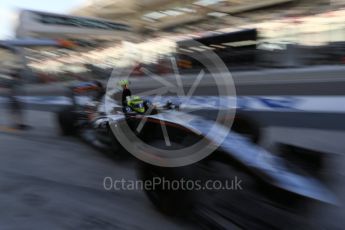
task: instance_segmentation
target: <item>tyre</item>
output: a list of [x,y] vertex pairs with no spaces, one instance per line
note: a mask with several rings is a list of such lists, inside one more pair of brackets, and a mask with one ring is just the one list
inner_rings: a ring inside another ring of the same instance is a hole
[[169,188],[167,187],[173,184],[173,181],[178,181],[182,178],[186,178],[188,167],[181,167],[177,169],[175,168],[165,168],[141,163],[139,167],[139,178],[144,184],[159,180],[164,180],[164,183],[158,184],[154,187],[150,188],[145,188],[145,193],[157,210],[166,215],[176,217],[188,216],[189,215],[194,203],[193,197],[191,192],[186,190]]
[[254,143],[258,143],[260,140],[260,128],[258,124],[252,120],[245,116],[241,115],[237,115],[232,126],[232,130],[247,137]]
[[[165,178],[166,181],[177,181],[182,178],[195,181],[199,180],[204,187],[208,181],[217,182],[207,189],[195,190],[165,190],[158,186],[154,189],[145,190],[147,196],[156,208],[164,214],[174,217],[189,218],[197,223],[204,229],[227,229],[227,226],[234,226],[245,229],[279,229],[282,222],[291,224],[293,226],[308,226],[308,222],[302,219],[307,219],[303,214],[307,215],[307,203],[303,202],[300,198],[281,190],[272,187],[263,182],[239,165],[231,163],[233,161],[226,161],[222,158],[215,156],[210,159],[206,159],[198,163],[189,166],[176,168],[165,168],[142,164],[140,170],[140,178],[144,183],[149,180],[152,181],[156,178]],[[228,186],[228,190],[217,190],[219,182]],[[236,181],[241,182],[239,187],[236,187]],[[299,219],[299,215],[305,217]],[[216,156],[221,153],[215,152]],[[290,215],[294,213],[297,215]]]
[[69,135],[75,135],[77,132],[76,124],[78,117],[76,113],[74,112],[73,112],[72,108],[67,108],[63,110],[59,112],[58,111],[57,118],[58,124],[62,135],[68,136]]

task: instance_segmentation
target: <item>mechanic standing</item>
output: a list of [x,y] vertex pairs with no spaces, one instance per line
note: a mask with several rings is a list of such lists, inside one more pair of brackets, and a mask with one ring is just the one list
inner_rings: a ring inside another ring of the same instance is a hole
[[19,94],[20,89],[23,83],[24,65],[21,56],[15,48],[0,44],[0,73],[4,76],[6,76],[5,80],[2,85],[6,88],[9,108],[9,115],[12,121],[12,126],[13,128],[22,130],[30,128],[29,126],[24,123],[24,114],[22,104],[17,97]]
[[32,127],[24,123],[24,115],[23,106],[21,102],[16,98],[19,94],[18,92],[22,84],[22,82],[21,73],[17,72],[12,74],[13,79],[9,87],[9,94],[8,94],[10,113],[11,111],[11,116],[13,124],[13,128],[21,130],[26,130],[31,128]]
[[122,93],[122,105],[123,107],[127,106],[127,97],[130,97],[132,95],[131,92],[128,87],[129,83],[129,81],[127,80],[121,80],[119,83],[123,90]]

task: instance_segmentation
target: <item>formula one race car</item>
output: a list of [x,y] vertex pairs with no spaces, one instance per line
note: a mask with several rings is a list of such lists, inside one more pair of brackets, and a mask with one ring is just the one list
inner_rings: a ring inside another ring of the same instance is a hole
[[[237,177],[243,180],[243,191],[200,191],[180,189],[174,190],[167,190],[160,186],[145,192],[158,209],[166,213],[175,215],[184,214],[188,211],[202,220],[209,226],[223,228],[222,222],[232,223],[234,225],[246,228],[279,228],[280,219],[297,224],[297,219],[289,214],[284,207],[292,208],[292,199],[286,199],[292,197],[294,203],[296,200],[313,201],[330,204],[337,204],[337,199],[322,182],[292,165],[287,164],[283,159],[262,148],[244,135],[221,125],[194,115],[187,114],[180,110],[179,106],[169,101],[161,106],[154,105],[149,101],[137,96],[129,97],[124,107],[114,99],[104,100],[110,95],[103,95],[102,100],[94,100],[92,96],[86,104],[76,103],[57,114],[59,124],[63,134],[76,134],[97,148],[115,153],[128,149],[116,134],[125,135],[124,130],[136,135],[129,136],[128,145],[137,146],[141,144],[135,140],[140,140],[144,143],[137,157],[145,162],[139,164],[138,171],[140,179],[144,181],[151,181],[158,177],[173,181],[185,180],[198,181],[203,184],[211,180],[222,180]],[[152,150],[145,145],[153,145],[156,149],[173,150],[178,154],[180,149],[191,147],[190,151],[194,151],[193,145],[203,138],[209,146],[218,146],[211,155],[199,162],[188,166],[178,167],[171,165],[165,165],[165,157],[156,157],[157,165],[148,164],[144,157]],[[80,87],[86,87],[78,85],[72,88],[71,96],[76,97],[75,92],[81,92]],[[169,146],[165,145],[165,133],[169,133]],[[87,87],[102,93],[102,89],[88,85]],[[143,119],[147,122],[138,130]],[[226,132],[225,138],[218,138]],[[124,125],[130,129],[123,129]],[[165,129],[161,129],[162,123]]]
[[149,100],[145,100],[139,96],[128,96],[125,103],[121,104],[122,103],[108,97],[108,102],[107,107],[111,109],[111,111],[106,112],[106,97],[101,82],[92,82],[80,83],[69,88],[69,96],[71,100],[71,105],[58,112],[57,117],[58,122],[62,135],[79,135],[89,140],[98,147],[103,148],[112,148],[112,143],[109,147],[110,139],[115,140],[106,133],[110,132],[108,123],[113,120],[118,120],[119,122],[130,121],[138,117],[148,116],[153,115],[167,111],[179,111],[179,105],[173,103],[168,101],[163,105],[158,106],[152,104]]

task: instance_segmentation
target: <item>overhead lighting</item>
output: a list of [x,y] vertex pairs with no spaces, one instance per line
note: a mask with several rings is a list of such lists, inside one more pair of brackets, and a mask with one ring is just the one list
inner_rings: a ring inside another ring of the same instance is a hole
[[180,48],[177,50],[184,52],[193,53],[193,51],[188,49]]
[[144,17],[152,19],[158,19],[166,16],[166,14],[159,12],[151,12],[149,13],[144,15]]
[[190,49],[201,52],[205,51],[206,50],[200,47],[190,47]]
[[209,50],[214,50],[215,48],[214,47],[204,46],[200,46],[201,48]]
[[175,10],[181,11],[189,13],[196,12],[195,9],[182,7],[178,7],[180,8],[175,8]]
[[257,41],[253,40],[247,40],[243,41],[239,41],[235,42],[223,43],[223,45],[231,46],[236,47],[243,46],[256,45],[257,43]]
[[142,17],[143,20],[150,22],[155,22],[157,21],[151,18],[146,17]]
[[229,14],[218,12],[212,12],[207,14],[209,15],[207,16],[218,17],[223,17],[228,15]]
[[203,6],[213,5],[218,3],[222,1],[223,0],[200,0],[195,2],[192,4]]
[[220,45],[213,44],[209,46],[213,47],[223,49],[227,47]]
[[162,12],[165,14],[171,16],[177,16],[183,14],[184,12],[173,10],[167,10]]

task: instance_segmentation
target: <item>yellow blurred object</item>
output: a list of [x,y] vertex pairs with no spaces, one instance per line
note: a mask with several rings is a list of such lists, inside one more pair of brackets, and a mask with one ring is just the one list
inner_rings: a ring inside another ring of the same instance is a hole
[[180,60],[179,62],[178,60],[178,65],[179,67],[187,69],[192,68],[192,63],[190,61],[186,60]]

